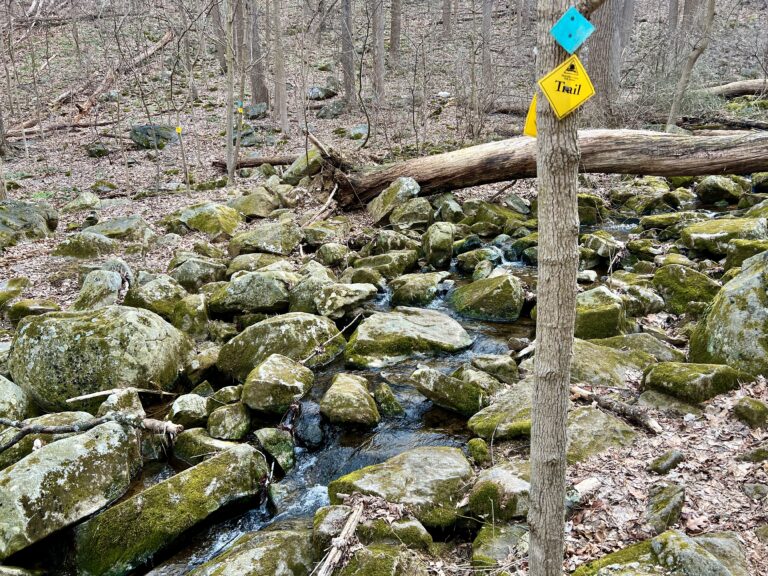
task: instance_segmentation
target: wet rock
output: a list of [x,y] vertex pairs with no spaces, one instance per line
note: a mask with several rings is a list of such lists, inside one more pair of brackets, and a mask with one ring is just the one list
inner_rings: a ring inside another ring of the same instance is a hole
[[659,483],[650,487],[649,491],[646,515],[646,523],[650,525],[654,534],[659,534],[678,522],[685,500],[685,487],[677,483]]
[[217,363],[218,367],[241,381],[245,381],[252,369],[273,354],[283,354],[294,360],[301,361],[308,367],[320,366],[328,363],[340,354],[346,346],[346,341],[333,322],[326,318],[299,312],[272,317],[250,326],[224,345],[221,349]]
[[524,301],[524,294],[521,282],[514,276],[509,273],[476,281],[460,287],[451,295],[451,302],[456,311],[466,317],[498,322],[513,322],[519,317]]
[[768,405],[764,402],[755,398],[743,397],[736,404],[733,409],[734,414],[738,420],[746,424],[751,428],[768,428]]
[[392,364],[415,354],[445,352],[456,352],[469,346],[473,341],[459,323],[442,313],[432,310],[404,307],[398,307],[393,312],[372,314],[361,323],[351,338],[345,354],[347,364],[360,367],[379,367]]
[[361,258],[355,261],[353,265],[354,268],[369,268],[378,272],[385,278],[389,280],[397,277],[414,268],[418,259],[418,253],[414,250],[398,250],[382,254]]
[[339,494],[350,494],[357,491],[382,497],[390,502],[406,504],[426,528],[442,528],[450,526],[458,519],[459,511],[455,505],[461,499],[465,484],[472,475],[471,466],[459,449],[444,447],[420,447],[402,453],[380,464],[369,466],[337,479],[329,484],[328,491],[332,503],[339,503]]
[[248,253],[257,252],[280,255],[288,255],[297,247],[303,238],[303,233],[300,227],[294,222],[290,220],[283,220],[275,222],[267,222],[256,225],[248,231],[236,235],[229,243],[229,251],[232,256]]
[[301,407],[301,416],[296,423],[294,430],[296,440],[302,445],[311,449],[318,448],[323,445],[324,435],[322,421],[319,404],[312,402],[302,402]]
[[454,226],[445,222],[437,222],[429,227],[426,232],[422,237],[422,248],[428,264],[437,269],[447,269],[450,265],[453,251],[454,235]]
[[724,201],[730,204],[736,204],[744,192],[736,182],[725,176],[712,175],[706,177],[696,184],[695,193],[704,204],[714,204],[720,201]]
[[176,458],[189,465],[193,466],[218,454],[239,445],[235,442],[227,441],[217,439],[210,436],[205,428],[191,428],[184,431],[178,435],[173,446],[173,453]]
[[654,275],[654,285],[664,299],[668,311],[675,314],[681,314],[685,312],[691,302],[711,302],[721,287],[718,283],[707,276],[684,266],[671,264],[660,268]]
[[517,467],[501,464],[481,471],[469,494],[469,507],[473,514],[488,521],[509,520],[513,518],[524,518],[528,515],[530,483],[519,476]]
[[94,258],[116,252],[119,246],[117,242],[105,236],[88,232],[79,232],[68,237],[58,244],[54,250],[52,255],[59,256],[64,256],[85,259]]
[[128,489],[131,477],[138,469],[140,458],[134,436],[127,433],[119,424],[111,422],[103,424],[77,436],[72,436],[46,445],[0,472],[0,561],[49,535],[92,514],[123,494]]
[[216,290],[211,296],[208,302],[208,310],[215,315],[229,316],[239,313],[266,312],[276,312],[288,310],[289,296],[288,284],[277,274],[265,271],[257,272],[245,272],[234,275],[229,283]]
[[266,218],[275,210],[281,207],[276,194],[260,186],[246,194],[235,198],[227,202],[227,206],[235,210],[246,218]]
[[380,382],[375,386],[374,393],[374,397],[380,413],[385,416],[398,416],[404,413],[404,409],[398,401],[389,385],[384,382]]
[[489,397],[501,387],[501,383],[486,374],[486,378],[472,378],[465,375],[470,370],[464,370],[451,376],[442,373],[426,366],[420,365],[417,370],[413,372],[409,380],[415,386],[418,391],[437,405],[468,417],[473,415],[488,404]]
[[716,396],[739,388],[740,381],[749,381],[750,377],[726,365],[664,362],[651,367],[644,375],[643,384],[644,388],[654,390],[668,394],[682,400],[695,403],[706,401]]
[[167,275],[160,275],[147,282],[133,286],[127,293],[125,299],[125,305],[149,310],[167,319],[171,319],[175,305],[189,294],[176,280]]
[[509,562],[510,558],[522,559],[527,556],[529,545],[529,532],[527,526],[523,524],[495,524],[491,523],[483,525],[472,545],[472,564],[477,567],[484,568],[494,568],[505,565]]
[[325,394],[320,404],[321,413],[333,423],[338,424],[348,424],[364,426],[375,426],[381,419],[375,402],[368,388],[368,383],[365,378],[351,374],[339,373],[333,379],[330,387]]
[[294,186],[298,184],[300,180],[306,176],[313,176],[319,172],[322,165],[322,157],[319,151],[315,148],[310,148],[307,152],[301,153],[297,159],[287,168],[282,177],[283,181]]
[[129,136],[139,149],[163,149],[167,143],[173,143],[178,141],[178,135],[173,127],[168,125],[150,124],[145,125],[132,125]]
[[104,221],[88,227],[81,230],[84,232],[99,234],[115,240],[128,241],[132,241],[146,243],[153,239],[156,235],[145,220],[139,216],[129,216]]
[[768,261],[768,253],[762,253],[744,262],[741,272],[723,287],[712,302],[711,307],[705,318],[697,325],[691,336],[690,359],[695,362],[707,362],[726,363],[737,369],[754,374],[768,373],[768,349],[763,336],[768,332],[768,309],[765,305],[767,295]]
[[435,272],[431,273],[417,273],[400,276],[389,283],[392,290],[392,304],[396,306],[404,305],[407,306],[423,306],[428,304],[437,296],[440,283],[451,275],[447,272]]
[[374,224],[384,221],[394,209],[400,206],[408,200],[419,196],[420,187],[416,181],[408,177],[403,177],[397,179],[368,204],[367,210],[372,217]]
[[502,257],[501,251],[497,248],[493,247],[487,247],[485,248],[479,248],[467,251],[458,255],[456,261],[456,265],[459,270],[464,273],[469,273],[473,272],[477,265],[482,261],[486,260],[496,264],[500,262]]
[[169,232],[184,234],[190,231],[202,232],[212,238],[217,239],[229,238],[241,222],[241,217],[237,210],[228,206],[211,202],[204,202],[185,207],[163,218],[161,222]]
[[307,576],[312,570],[311,534],[309,530],[263,530],[245,534],[239,538],[227,549],[213,559],[190,572],[190,576]]
[[256,431],[255,435],[264,451],[277,461],[281,469],[286,472],[293,468],[295,463],[293,438],[289,431],[277,428],[263,428]]
[[227,505],[255,496],[260,488],[260,480],[267,475],[267,467],[262,455],[249,445],[239,445],[155,485],[90,519],[75,529],[75,562],[78,572],[92,574],[127,574],[149,561],[160,551],[171,544],[186,531]]
[[666,474],[675,468],[685,460],[685,457],[683,453],[677,450],[669,450],[651,462],[648,467],[649,470],[661,475]]
[[37,404],[49,411],[67,410],[66,399],[88,393],[127,387],[144,388],[149,381],[158,389],[169,390],[176,380],[190,347],[190,343],[185,335],[152,312],[121,306],[110,306],[96,310],[79,312],[56,312],[23,320],[16,334],[10,359],[10,366],[14,381],[31,395]]
[[50,235],[58,227],[58,212],[48,204],[37,204],[14,200],[1,200],[0,205],[0,250],[26,240],[34,240],[44,238]]
[[243,387],[242,401],[252,409],[282,415],[292,403],[304,396],[311,388],[314,381],[314,376],[311,370],[292,359],[278,354],[272,354],[257,366],[248,374]]
[[245,437],[250,429],[251,420],[249,412],[246,406],[241,403],[235,403],[218,407],[210,413],[208,417],[207,428],[209,435],[214,438],[222,440],[239,440]]
[[502,440],[530,435],[533,384],[532,379],[524,379],[514,385],[511,389],[501,392],[492,400],[491,404],[471,417],[467,423],[467,427],[475,434],[487,440]]
[[768,223],[765,218],[735,218],[725,219],[709,220],[689,225],[681,231],[681,241],[686,247],[718,256],[726,256],[730,242],[736,239],[759,240],[768,240]]
[[315,299],[316,308],[319,314],[334,319],[340,319],[358,309],[362,304],[375,296],[378,292],[377,287],[372,284],[362,283],[345,284],[334,283],[323,285],[320,289]]

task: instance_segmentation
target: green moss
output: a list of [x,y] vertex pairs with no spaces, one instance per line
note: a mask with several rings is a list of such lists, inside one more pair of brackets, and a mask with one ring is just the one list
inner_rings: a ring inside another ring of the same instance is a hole
[[524,295],[521,283],[515,276],[507,274],[482,279],[458,288],[451,297],[451,305],[462,315],[471,318],[500,322],[512,322],[518,319],[524,302]]
[[598,409],[590,407],[579,407],[569,412],[568,419],[568,440],[567,461],[571,464],[585,460],[591,456],[605,451],[611,448],[627,446],[633,443],[636,436],[635,431],[621,420]]
[[610,566],[615,566],[619,567],[638,563],[642,565],[655,565],[657,561],[652,549],[650,539],[642,542],[637,543],[582,566],[576,569],[572,576],[598,576],[599,571],[603,568]]
[[763,428],[768,427],[768,405],[764,402],[755,398],[743,397],[736,404],[733,409],[735,417],[752,428]]
[[654,275],[654,285],[664,299],[669,312],[676,314],[685,313],[691,302],[711,302],[720,288],[719,284],[705,275],[684,266],[671,264],[660,268]]
[[509,525],[500,523],[488,523],[483,525],[472,544],[472,564],[479,568],[496,568],[507,563],[511,557],[515,559],[523,559],[528,551],[529,535],[527,526],[520,524]]
[[691,364],[676,362],[663,362],[651,367],[644,375],[644,388],[656,390],[686,401],[696,403],[705,401],[715,396],[738,388],[740,380],[748,381],[751,377],[726,365],[708,364]]
[[489,448],[487,442],[481,438],[473,438],[468,441],[467,446],[468,453],[476,465],[483,466],[491,461]]

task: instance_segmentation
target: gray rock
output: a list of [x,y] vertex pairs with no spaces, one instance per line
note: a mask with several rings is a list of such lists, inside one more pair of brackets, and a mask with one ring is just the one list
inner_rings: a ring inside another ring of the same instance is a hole
[[207,429],[211,437],[222,440],[242,440],[250,429],[251,421],[248,409],[243,403],[235,403],[219,407],[212,411],[208,417]]
[[364,377],[344,373],[340,373],[335,375],[330,386],[320,403],[321,413],[333,423],[366,426],[375,426],[381,419],[375,402],[368,388],[368,382]]
[[300,227],[292,221],[281,220],[276,222],[267,222],[259,224],[247,231],[235,236],[229,243],[229,251],[232,256],[254,252],[260,252],[279,255],[288,255],[297,247],[303,238],[303,233]]
[[231,315],[240,313],[259,312],[276,312],[288,310],[289,300],[288,284],[277,274],[268,272],[244,272],[233,276],[230,282],[217,290],[212,294],[208,302],[208,308],[211,313],[217,315]]
[[1,200],[0,205],[0,250],[26,240],[32,240],[44,238],[50,235],[58,227],[58,212],[48,204],[36,204],[14,200]]
[[292,359],[278,354],[272,354],[257,366],[248,374],[243,387],[242,401],[252,409],[282,415],[292,403],[304,396],[311,388],[314,381],[314,376],[311,370]]
[[646,514],[646,522],[652,527],[654,534],[659,534],[678,522],[685,500],[685,487],[680,484],[672,482],[673,483],[661,483],[650,486]]
[[411,178],[407,177],[403,177],[396,180],[367,205],[367,210],[372,217],[374,224],[379,223],[389,216],[392,211],[406,201],[419,195],[420,188],[417,182]]
[[207,421],[210,410],[210,400],[196,394],[185,394],[176,398],[173,403],[169,412],[168,417],[173,423],[182,425],[185,428],[191,428],[205,425]]

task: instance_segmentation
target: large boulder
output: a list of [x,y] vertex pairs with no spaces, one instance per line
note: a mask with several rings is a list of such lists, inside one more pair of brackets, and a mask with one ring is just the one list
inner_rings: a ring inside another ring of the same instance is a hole
[[327,364],[341,353],[347,345],[344,337],[333,322],[327,318],[300,312],[294,312],[266,319],[249,327],[225,344],[221,349],[217,363],[218,367],[241,381],[245,381],[252,369],[273,354],[282,354],[290,358],[301,362],[306,360],[305,365],[311,367]]
[[155,237],[155,233],[151,229],[148,223],[140,216],[133,215],[99,222],[92,226],[85,228],[83,232],[99,234],[116,240],[146,242]]
[[[82,434],[59,440],[45,446],[0,472],[0,561],[49,535],[92,514],[124,494],[130,485],[131,476],[138,470],[140,459],[135,435],[127,433],[121,425],[111,422],[96,427]],[[117,532],[123,534],[122,526]]]
[[124,301],[125,305],[149,310],[169,320],[177,303],[188,295],[185,289],[174,279],[167,275],[163,274],[143,283],[135,284],[127,293]]
[[227,238],[231,236],[242,220],[239,212],[231,207],[211,202],[204,202],[185,207],[163,218],[162,222],[170,232],[182,234],[191,231],[201,232],[215,239]]
[[32,414],[33,410],[33,404],[31,399],[27,393],[20,387],[1,375],[0,376],[0,418],[4,418],[12,420],[23,420]]
[[607,338],[621,334],[627,327],[626,313],[623,299],[604,286],[598,287],[578,294],[576,301],[575,337],[584,339]]
[[460,287],[451,296],[452,305],[461,315],[471,318],[501,322],[511,322],[518,319],[524,302],[524,293],[521,282],[514,276],[510,274],[503,274],[482,279]]
[[249,407],[255,410],[283,415],[292,403],[303,397],[311,388],[314,381],[314,375],[312,371],[296,361],[280,354],[272,354],[252,370],[248,375],[243,386],[242,401]]
[[64,256],[83,259],[94,258],[116,252],[119,246],[117,241],[100,234],[88,232],[80,232],[70,236],[57,245],[53,252],[54,256]]
[[725,176],[715,175],[710,175],[701,180],[695,187],[695,191],[700,200],[705,204],[713,204],[720,201],[725,201],[731,204],[735,204],[744,193],[743,189],[733,180]]
[[331,482],[327,489],[332,504],[340,504],[341,495],[357,492],[379,496],[390,502],[405,504],[427,528],[444,528],[450,526],[458,519],[460,512],[457,506],[463,495],[465,485],[472,475],[472,469],[468,461],[459,449],[446,447],[420,447],[402,453],[382,463],[363,468]]
[[14,381],[31,395],[37,404],[49,411],[67,410],[66,399],[88,393],[129,387],[144,388],[151,386],[161,390],[171,390],[190,350],[190,342],[186,336],[153,312],[122,306],[109,306],[103,308],[78,312],[57,312],[26,318],[20,324],[13,343],[10,359],[10,368]]
[[719,256],[725,256],[728,251],[729,243],[736,239],[761,240],[768,239],[768,221],[764,218],[725,218],[714,220],[708,220],[692,224],[682,229],[681,240],[686,247],[699,251]]
[[453,224],[445,222],[437,222],[429,227],[426,232],[422,237],[422,248],[428,264],[437,269],[447,269],[450,265],[453,252],[454,233],[455,227]]
[[407,177],[402,177],[397,179],[368,204],[367,209],[375,224],[387,218],[394,209],[402,205],[408,200],[417,197],[420,191],[420,187],[414,179]]
[[208,310],[215,315],[229,315],[258,312],[275,312],[287,310],[289,303],[289,295],[288,286],[279,274],[267,272],[245,272],[234,276],[230,282],[213,292],[208,302]]
[[474,414],[486,406],[489,401],[489,397],[501,387],[501,383],[494,378],[480,371],[464,366],[452,375],[448,375],[427,366],[421,365],[413,372],[409,380],[415,386],[418,391],[437,405],[468,417]]
[[375,401],[369,390],[367,381],[364,377],[352,374],[340,373],[335,375],[329,388],[325,394],[320,404],[321,413],[333,423],[366,426],[375,426],[381,419]]
[[593,455],[601,453],[612,448],[623,447],[632,444],[636,435],[635,431],[621,420],[597,408],[589,406],[583,406],[571,410],[568,415],[567,430],[568,441],[567,456],[568,463],[572,464],[586,459]]
[[316,174],[320,171],[322,164],[322,155],[318,149],[313,147],[301,153],[295,161],[287,168],[282,177],[283,181],[291,185],[297,185],[301,179],[306,176],[312,176]]
[[720,394],[738,389],[741,381],[749,381],[749,374],[742,373],[726,365],[673,362],[662,362],[651,367],[644,376],[644,388],[664,393],[685,401],[695,403],[706,401]]
[[490,405],[472,416],[467,423],[468,428],[476,435],[489,440],[493,439],[503,440],[530,435],[533,385],[532,379],[528,378],[517,383],[509,390],[499,393],[492,401]]
[[83,284],[77,298],[72,304],[69,310],[76,311],[89,310],[111,306],[117,304],[124,287],[124,281],[122,276],[118,272],[100,269],[89,272],[84,279]]
[[239,445],[161,482],[118,504],[78,526],[75,531],[75,562],[78,574],[98,574],[125,575],[151,560],[154,555],[171,544],[186,531],[226,506],[255,496],[261,488],[260,481],[267,476],[267,466],[263,456],[250,445]]
[[280,207],[280,204],[277,195],[263,187],[259,186],[247,194],[234,198],[227,203],[229,207],[234,209],[248,218],[261,217],[267,217],[272,212]]
[[722,288],[714,299],[705,319],[701,320],[691,336],[690,357],[692,362],[719,363],[726,363],[737,369],[754,374],[768,374],[768,343],[765,338],[768,333],[768,308],[766,304],[768,297],[768,251],[745,261],[742,267],[742,271]]
[[315,304],[319,314],[334,319],[340,319],[356,310],[365,302],[377,295],[377,287],[372,284],[364,283],[354,283],[350,284],[334,283],[322,285],[315,299]]
[[36,204],[14,200],[0,201],[0,251],[9,246],[14,245],[23,240],[33,240],[47,237],[58,227],[58,212],[47,204]]
[[472,339],[459,323],[444,314],[433,310],[405,307],[398,307],[393,312],[373,314],[362,322],[350,339],[345,355],[346,362],[350,365],[361,367],[380,367],[396,363],[415,354],[425,353],[456,352],[471,345]]
[[303,233],[300,227],[291,220],[281,220],[274,222],[267,222],[256,225],[249,230],[235,236],[229,243],[229,251],[232,256],[248,253],[257,252],[280,255],[289,255],[299,244],[303,238]]
[[281,530],[265,530],[244,534],[222,553],[189,573],[192,576],[308,576],[312,569],[311,530]]
[[129,136],[132,141],[141,149],[163,149],[167,143],[178,142],[178,135],[173,126],[156,124],[146,124],[144,125],[132,125]]
[[708,303],[712,301],[720,288],[720,284],[707,276],[686,266],[671,264],[662,267],[656,271],[653,282],[660,295],[664,298],[667,310],[672,313],[679,314],[686,312],[690,303],[695,302],[703,302]]
[[437,295],[439,288],[441,282],[450,276],[450,272],[432,272],[430,273],[420,273],[406,274],[393,280],[389,284],[392,290],[392,304],[396,306],[404,305],[407,306],[424,306],[430,303]]

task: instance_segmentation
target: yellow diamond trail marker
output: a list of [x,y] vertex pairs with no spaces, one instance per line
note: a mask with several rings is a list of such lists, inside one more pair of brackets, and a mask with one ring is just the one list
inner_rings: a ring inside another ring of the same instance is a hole
[[537,97],[535,93],[530,104],[527,114],[524,127],[523,134],[527,136],[533,137],[537,137],[537,128],[536,115]]
[[562,119],[575,110],[595,94],[595,89],[584,67],[576,55],[573,55],[537,82],[547,98],[558,119]]

